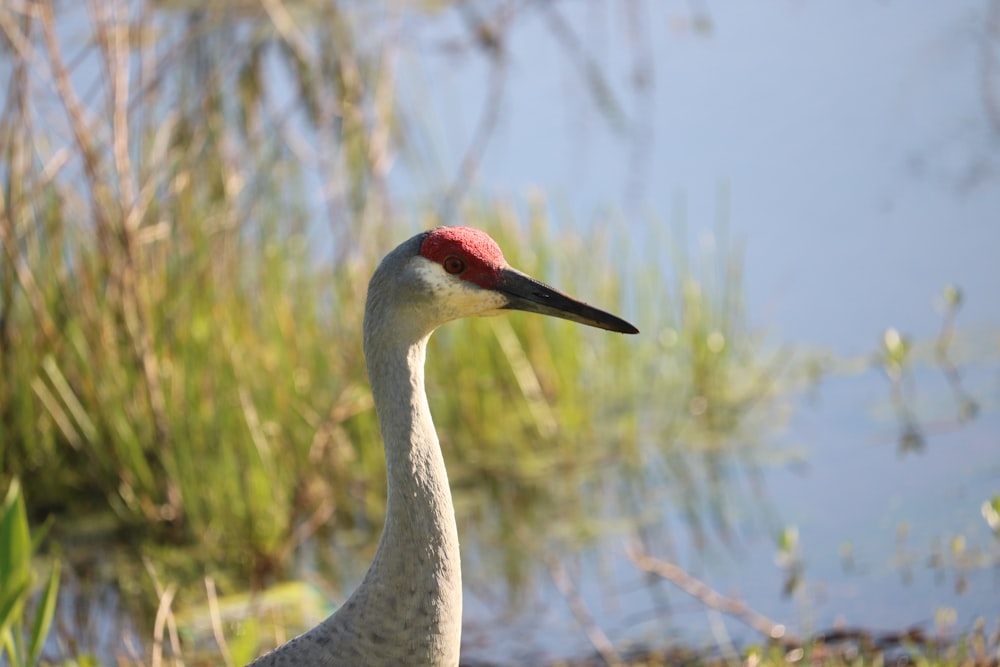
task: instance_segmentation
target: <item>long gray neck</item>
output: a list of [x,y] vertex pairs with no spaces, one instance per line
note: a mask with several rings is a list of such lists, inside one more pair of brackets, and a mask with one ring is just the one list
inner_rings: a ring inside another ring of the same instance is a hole
[[369,331],[370,311],[366,316],[366,359],[387,460],[388,501],[385,525],[375,557],[359,587],[335,613],[319,625],[252,663],[251,667],[378,665],[436,665],[453,667],[458,664],[461,635],[462,593],[459,547],[453,507],[446,471],[428,406],[423,381],[423,369],[428,333],[408,342],[397,327],[385,326]]
[[394,323],[379,303],[369,303],[365,324],[365,355],[379,423],[385,447],[388,494],[385,525],[375,557],[360,586],[334,615],[323,624],[333,633],[329,638],[338,660],[356,664],[401,664],[458,665],[462,610],[460,554],[453,506],[447,475],[424,389],[424,362],[429,334]]
[[426,290],[406,276],[411,258],[417,254],[421,239],[418,235],[385,257],[370,282],[364,321],[364,345],[367,367],[386,455],[388,498],[385,524],[376,555],[361,585],[330,621],[347,629],[365,649],[357,655],[371,665],[375,656],[396,664],[458,665],[461,634],[462,594],[459,547],[453,506],[446,470],[424,389],[424,368],[427,340],[438,322],[428,305]]
[[428,337],[440,320],[427,305],[425,292],[399,279],[410,258],[417,254],[421,237],[417,236],[387,255],[371,280],[365,314],[364,343],[367,367],[386,454],[388,497],[385,525],[376,554],[363,580],[343,606],[321,624],[252,663],[252,667],[362,665],[458,665],[461,636],[462,592],[459,546],[453,506],[446,470],[424,390],[424,364]]

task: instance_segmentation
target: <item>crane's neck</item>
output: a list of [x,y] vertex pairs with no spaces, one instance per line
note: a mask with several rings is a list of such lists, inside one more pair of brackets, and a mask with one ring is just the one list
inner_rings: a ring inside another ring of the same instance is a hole
[[386,323],[375,327],[370,320],[366,322],[365,348],[367,365],[386,456],[388,494],[386,520],[376,555],[361,585],[337,614],[350,633],[367,634],[402,651],[403,662],[457,665],[460,642],[462,606],[460,557],[454,510],[447,475],[424,389],[424,364],[428,334],[409,337]]
[[427,341],[426,337],[395,349],[368,350],[367,356],[376,410],[385,448],[388,489],[386,522],[380,547],[383,559],[391,558],[435,573],[435,582],[442,573],[441,568],[458,570],[458,544],[453,505],[446,470],[424,388],[424,365]]

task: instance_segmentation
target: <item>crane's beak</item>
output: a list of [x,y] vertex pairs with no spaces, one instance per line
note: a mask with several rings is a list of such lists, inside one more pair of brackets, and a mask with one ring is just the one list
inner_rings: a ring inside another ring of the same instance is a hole
[[507,309],[527,311],[561,318],[587,325],[615,332],[631,334],[640,333],[636,327],[620,318],[575,299],[513,268],[508,267],[502,270],[499,281],[494,289],[507,297],[509,302],[502,308]]

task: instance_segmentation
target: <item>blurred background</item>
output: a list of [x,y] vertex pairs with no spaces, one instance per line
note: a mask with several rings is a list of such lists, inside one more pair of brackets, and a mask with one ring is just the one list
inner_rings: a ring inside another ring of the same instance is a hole
[[367,281],[380,256],[414,233],[442,223],[479,226],[498,240],[510,264],[635,323],[643,334],[627,338],[522,314],[448,324],[430,342],[427,386],[455,497],[465,580],[463,664],[670,664],[682,654],[708,659],[742,658],[770,637],[783,657],[803,639],[841,634],[851,645],[930,646],[929,657],[945,660],[1000,644],[1000,259],[1000,1],[937,2],[478,0],[375,3],[327,0],[6,1],[0,9],[0,488],[7,494],[0,529],[0,643],[10,664],[241,664],[325,617],[360,582],[380,536],[385,500],[384,460],[365,375],[359,332]]

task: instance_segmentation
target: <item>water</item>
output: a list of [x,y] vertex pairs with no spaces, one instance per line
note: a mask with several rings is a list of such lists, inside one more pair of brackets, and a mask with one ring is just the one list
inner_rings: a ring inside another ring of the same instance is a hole
[[[773,439],[776,445],[796,446],[797,464],[764,468],[763,485],[776,525],[796,527],[799,537],[800,585],[789,595],[782,593],[789,572],[778,565],[776,538],[748,514],[742,515],[728,544],[710,539],[711,547],[698,550],[685,530],[672,531],[672,549],[660,552],[721,593],[737,598],[799,636],[840,625],[892,632],[915,626],[934,630],[941,610],[954,609],[954,628],[969,628],[976,618],[1000,621],[1000,546],[980,514],[980,504],[996,492],[1000,470],[997,443],[1000,422],[993,388],[993,409],[965,426],[943,419],[929,427],[923,452],[903,453],[899,450],[899,425],[871,406],[888,401],[889,385],[875,370],[863,374],[830,377],[810,396],[799,401],[790,425]],[[605,536],[596,546],[579,551],[545,545],[534,548],[566,564],[595,623],[620,647],[632,644],[662,647],[672,641],[687,645],[714,647],[758,641],[760,636],[737,621],[718,616],[665,581],[651,585],[623,553],[635,530],[624,529]],[[543,566],[531,585],[533,603],[513,614],[481,600],[479,589],[490,584],[477,577],[475,536],[470,550],[468,530],[464,534],[467,571],[467,621],[473,632],[464,652],[471,659],[518,662],[588,654],[587,636]],[[919,385],[925,391],[939,391],[942,406],[949,398],[946,388],[935,387],[933,372],[920,372]],[[677,526],[676,513],[655,492],[645,500]],[[999,368],[994,364],[984,375],[996,377]],[[960,553],[951,550],[958,538],[964,545]]]

